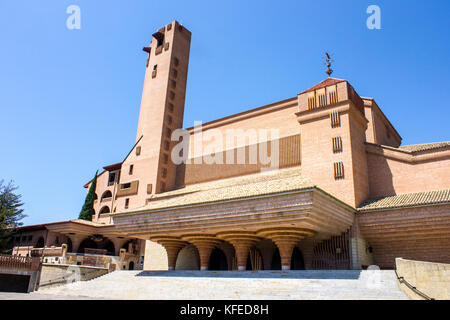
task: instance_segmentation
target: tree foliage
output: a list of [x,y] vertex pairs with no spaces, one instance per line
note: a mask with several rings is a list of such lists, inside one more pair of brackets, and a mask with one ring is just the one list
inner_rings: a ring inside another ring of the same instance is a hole
[[8,184],[4,184],[4,180],[0,180],[0,252],[7,252],[9,248],[8,247],[8,243],[11,238],[11,234],[14,232],[15,228],[20,226],[24,223],[20,222],[25,216],[23,206],[24,204],[21,199],[21,195],[14,192],[19,188],[14,185],[11,180]]
[[93,216],[95,212],[93,207],[95,198],[95,193],[97,181],[97,177],[98,171],[97,171],[93,180],[92,181],[83,206],[79,215],[79,219],[81,219],[91,221]]

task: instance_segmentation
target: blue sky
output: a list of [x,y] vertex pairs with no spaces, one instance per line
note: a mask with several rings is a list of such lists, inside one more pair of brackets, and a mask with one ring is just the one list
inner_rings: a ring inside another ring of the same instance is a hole
[[[291,97],[326,78],[322,58],[326,49],[334,55],[334,77],[348,79],[360,95],[374,97],[403,138],[403,145],[450,140],[449,128],[450,74],[449,60],[450,46],[450,1],[378,1],[351,0],[343,1],[242,1],[120,1],[64,0],[44,1],[0,0],[0,98],[1,118],[0,179],[14,180],[23,196],[27,217],[24,224],[33,224],[77,218],[85,196],[84,183],[91,179],[97,169],[122,160],[134,143],[146,61],[142,47],[148,44],[154,31],[175,18],[192,32],[192,37],[184,125],[189,128],[195,120],[208,121]],[[72,3],[81,8],[81,30],[66,29],[67,8]],[[374,4],[381,8],[381,30],[370,30],[366,27],[367,7]]]

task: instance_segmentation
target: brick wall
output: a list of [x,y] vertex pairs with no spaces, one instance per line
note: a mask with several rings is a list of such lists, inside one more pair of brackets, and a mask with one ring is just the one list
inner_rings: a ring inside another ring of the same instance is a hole
[[[375,198],[380,196],[419,192],[441,190],[450,188],[450,155],[446,157],[441,157],[442,151],[431,151],[419,153],[413,155],[397,151],[387,150],[382,150],[379,146],[367,145],[367,161],[369,176],[369,181],[370,197]],[[421,161],[419,157],[427,156]]]

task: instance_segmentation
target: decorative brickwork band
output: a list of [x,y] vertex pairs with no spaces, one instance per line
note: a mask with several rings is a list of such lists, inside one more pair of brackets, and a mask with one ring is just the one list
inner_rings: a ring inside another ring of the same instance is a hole
[[175,270],[176,262],[179,251],[184,247],[187,243],[176,237],[154,237],[149,240],[154,241],[162,245],[166,250],[168,258],[168,269],[171,270]]
[[281,227],[279,228],[270,228],[261,230],[257,232],[257,235],[271,240],[277,245],[281,258],[282,270],[290,270],[291,260],[292,253],[293,249],[298,242],[306,237],[312,236],[316,233],[313,230],[297,228]]
[[209,260],[211,252],[215,247],[221,243],[221,240],[217,239],[214,235],[197,234],[182,235],[182,239],[189,242],[193,244],[197,247],[199,253],[200,259],[200,270],[208,270]]
[[247,259],[250,249],[261,239],[252,232],[238,231],[230,231],[228,232],[221,232],[216,236],[227,241],[233,245],[235,249],[235,253],[236,257],[238,270],[242,271],[246,270]]

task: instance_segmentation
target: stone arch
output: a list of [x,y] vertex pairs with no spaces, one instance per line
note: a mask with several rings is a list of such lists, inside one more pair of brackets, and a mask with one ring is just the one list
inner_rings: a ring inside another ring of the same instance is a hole
[[110,209],[109,206],[103,206],[99,212],[99,214],[110,213]]
[[87,248],[97,249],[98,247],[96,242],[88,238],[85,238],[80,244],[78,249],[78,253],[84,253],[84,250]]
[[175,270],[199,270],[200,268],[200,257],[198,251],[198,250],[194,245],[190,244],[184,247],[179,251],[176,262]]
[[228,265],[227,257],[224,251],[216,246],[211,252],[209,261],[208,270],[227,270],[229,269]]
[[107,253],[105,254],[113,256],[115,255],[115,247],[114,243],[110,240],[108,239],[103,246],[103,249],[107,250]]
[[103,200],[108,198],[112,198],[112,194],[110,190],[106,190],[105,193],[104,191],[101,197],[101,201],[103,201]]
[[264,270],[264,266],[263,257],[260,250],[255,246],[250,249],[248,254],[247,261],[246,270],[255,271],[260,270]]
[[134,270],[134,261],[130,261],[129,263],[128,270]]
[[296,246],[297,247],[294,247],[291,258],[291,264],[290,269],[293,270],[305,270],[305,266],[303,254],[301,250]]
[[278,248],[276,248],[272,255],[271,266],[271,270],[280,270],[282,269],[281,262],[281,258],[280,253]]

